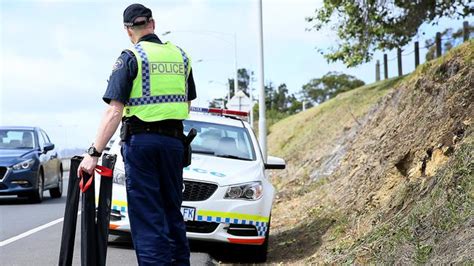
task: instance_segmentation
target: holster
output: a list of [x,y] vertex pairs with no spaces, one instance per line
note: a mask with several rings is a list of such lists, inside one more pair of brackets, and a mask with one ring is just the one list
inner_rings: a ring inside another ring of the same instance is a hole
[[120,131],[120,138],[122,142],[123,142],[127,141],[130,136],[130,123],[126,121],[122,121],[122,125]]
[[183,141],[184,149],[183,167],[186,167],[190,165],[192,160],[192,150],[191,143],[197,134],[197,130],[193,128],[189,131],[189,132],[187,136],[185,136]]

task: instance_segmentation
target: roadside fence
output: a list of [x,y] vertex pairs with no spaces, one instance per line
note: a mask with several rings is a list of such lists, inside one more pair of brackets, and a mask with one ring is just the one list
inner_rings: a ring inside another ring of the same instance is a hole
[[[403,53],[404,52],[402,48],[397,48],[397,54],[389,59],[387,53],[383,53],[383,67],[384,79],[389,79],[388,68],[389,62],[392,61],[397,60],[398,77],[403,75],[402,60],[403,56],[408,56],[414,54],[414,64],[416,69],[420,63],[420,49],[430,49],[434,44],[436,48],[435,51],[435,58],[438,58],[442,56],[442,41],[451,41],[458,38],[442,38],[441,33],[437,31],[434,43],[426,45],[420,48],[419,41],[414,41],[414,48],[412,51]],[[470,37],[470,33],[471,29],[469,25],[468,21],[464,21],[463,26],[463,42],[469,41]],[[375,73],[376,81],[381,81],[381,70],[380,61],[376,59],[375,69]]]

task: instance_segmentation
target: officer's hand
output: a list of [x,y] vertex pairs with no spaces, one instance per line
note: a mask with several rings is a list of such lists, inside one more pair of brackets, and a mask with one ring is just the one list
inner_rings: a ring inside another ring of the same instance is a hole
[[88,154],[84,154],[84,157],[78,168],[77,173],[78,178],[80,176],[80,172],[82,171],[86,172],[91,175],[93,172],[97,164],[99,157],[92,157]]

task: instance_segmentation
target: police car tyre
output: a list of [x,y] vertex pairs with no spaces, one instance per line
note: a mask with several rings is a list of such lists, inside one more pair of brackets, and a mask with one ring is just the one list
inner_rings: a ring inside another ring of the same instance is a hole
[[60,168],[58,180],[58,186],[49,190],[50,196],[53,198],[59,198],[62,196],[63,186],[63,174],[62,165]]
[[270,227],[271,217],[270,217],[267,230],[265,234],[265,240],[263,244],[262,245],[254,246],[248,246],[249,250],[248,255],[252,262],[259,263],[263,263],[267,261],[268,247],[269,243],[269,239]]
[[37,189],[31,193],[30,197],[31,202],[36,203],[41,203],[43,199],[44,181],[43,175],[44,176],[42,171],[40,171],[38,175],[37,182]]

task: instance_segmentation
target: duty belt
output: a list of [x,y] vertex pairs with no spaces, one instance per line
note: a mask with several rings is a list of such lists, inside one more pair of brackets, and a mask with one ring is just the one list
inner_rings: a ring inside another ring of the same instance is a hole
[[128,131],[129,135],[139,134],[146,133],[153,133],[167,136],[176,138],[180,140],[184,140],[184,135],[182,131],[181,130],[168,128],[161,126],[151,124],[149,125],[137,125],[129,124],[128,127]]

